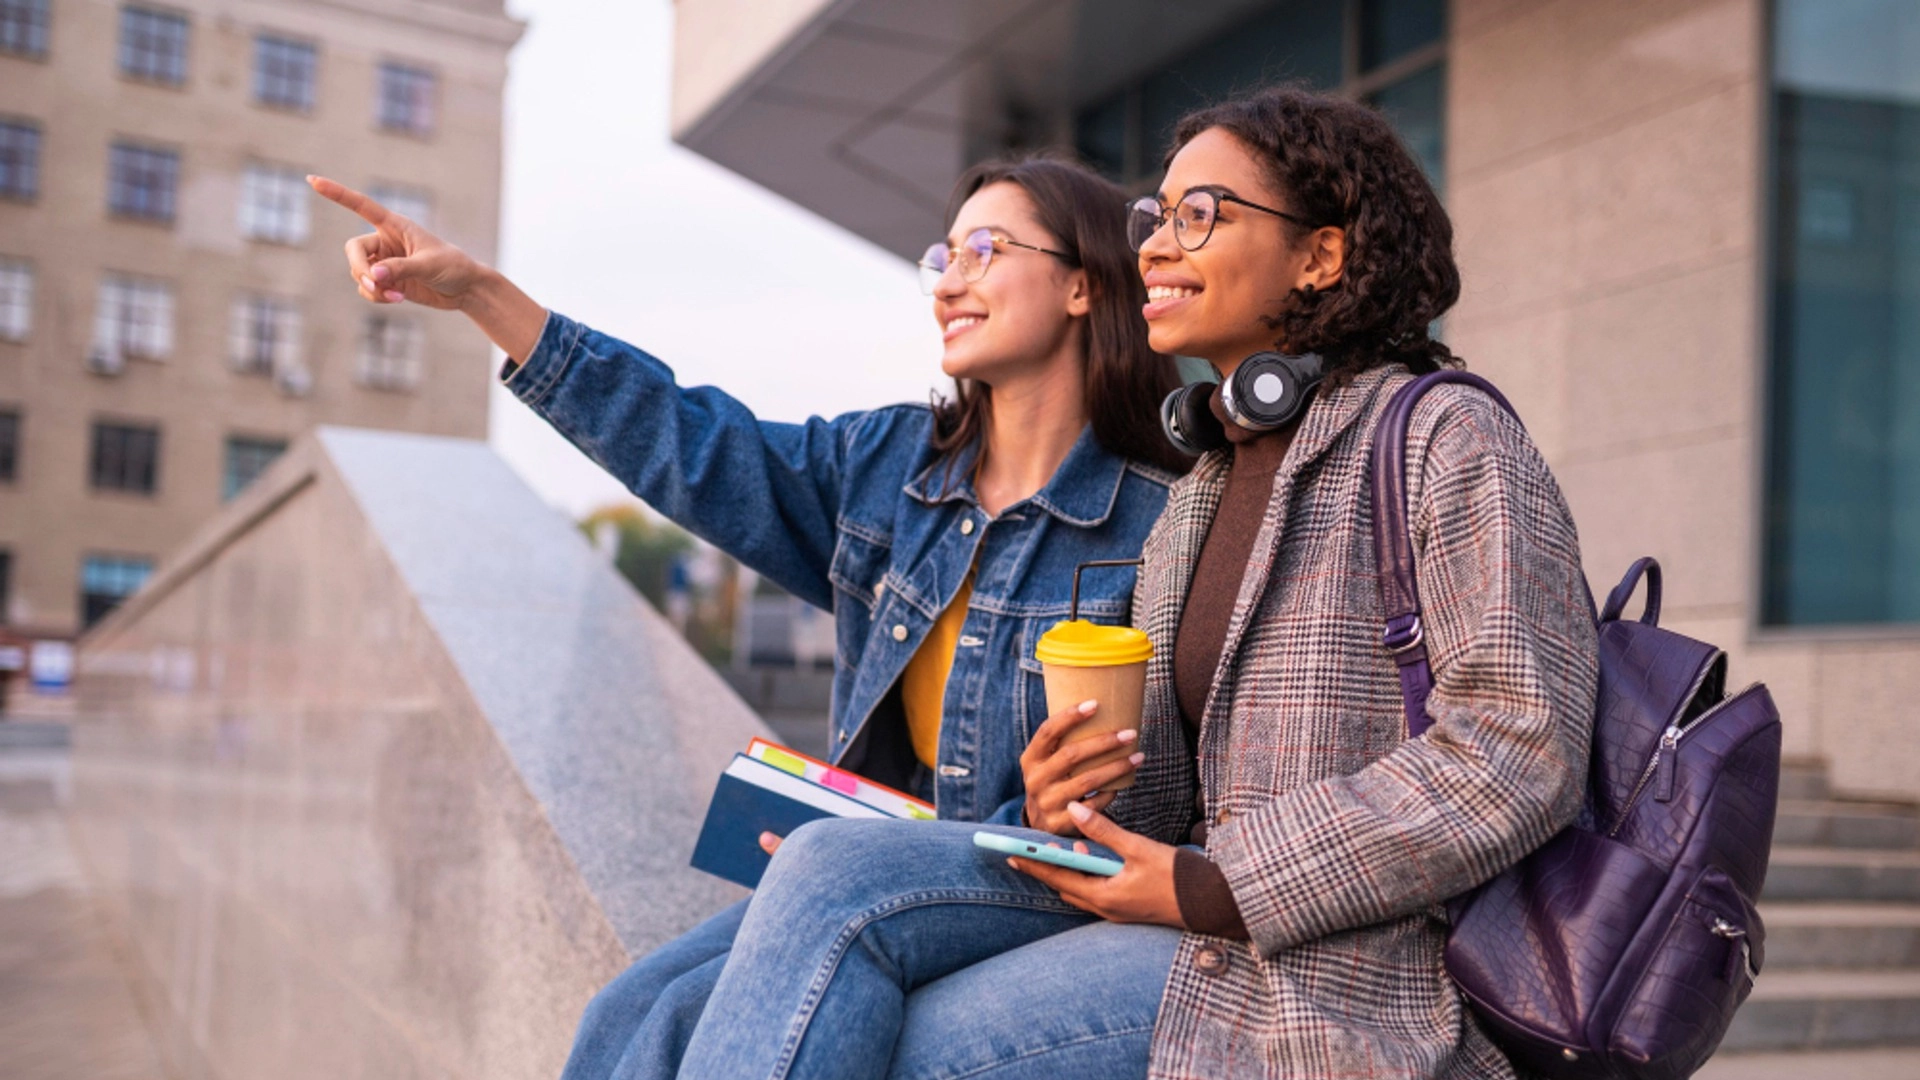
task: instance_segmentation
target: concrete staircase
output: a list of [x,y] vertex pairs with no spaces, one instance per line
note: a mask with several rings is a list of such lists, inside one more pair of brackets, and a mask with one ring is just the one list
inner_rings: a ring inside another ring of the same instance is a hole
[[1722,1053],[1861,1050],[1869,1048],[1920,1047],[1920,806],[1850,799],[1831,791],[1825,769],[1816,762],[1789,762],[1783,770],[1772,857],[1760,908],[1767,932],[1765,969],[1723,1043]]

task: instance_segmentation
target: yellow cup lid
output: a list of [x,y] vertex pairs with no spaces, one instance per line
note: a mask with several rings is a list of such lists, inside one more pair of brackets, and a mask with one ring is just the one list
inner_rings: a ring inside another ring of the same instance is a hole
[[1091,667],[1116,666],[1145,662],[1154,654],[1152,644],[1144,632],[1131,627],[1098,625],[1082,619],[1058,622],[1042,636],[1036,648],[1035,656],[1041,663],[1069,667]]

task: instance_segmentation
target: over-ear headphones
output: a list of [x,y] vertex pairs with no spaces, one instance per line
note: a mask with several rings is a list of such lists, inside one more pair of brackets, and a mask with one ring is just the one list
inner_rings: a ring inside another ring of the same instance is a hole
[[[1223,411],[1236,425],[1255,432],[1272,430],[1286,425],[1300,415],[1310,395],[1324,377],[1324,361],[1318,353],[1294,355],[1262,351],[1247,358],[1218,386]],[[1195,456],[1228,445],[1224,427],[1207,404],[1211,383],[1200,382],[1184,386],[1167,396],[1161,408],[1162,426],[1170,441],[1182,452]]]

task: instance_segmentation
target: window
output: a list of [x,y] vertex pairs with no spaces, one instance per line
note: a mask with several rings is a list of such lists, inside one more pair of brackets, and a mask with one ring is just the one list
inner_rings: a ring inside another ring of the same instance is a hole
[[316,66],[316,50],[314,44],[262,34],[255,39],[254,96],[256,101],[265,105],[305,112],[312,109]]
[[242,491],[276,459],[287,449],[287,443],[283,440],[264,439],[234,436],[227,439],[222,500],[230,500]]
[[[1078,108],[1073,119],[1074,146],[1080,155],[1109,176],[1134,190],[1150,190],[1179,116],[1250,86],[1289,80],[1362,99],[1378,107],[1399,130],[1438,187],[1444,162],[1445,0],[1324,0],[1320,2],[1271,5],[1172,61],[1156,65],[1140,80]],[[1024,147],[970,147],[976,157]]]
[[0,197],[16,199],[32,199],[37,196],[40,149],[40,130],[32,124],[16,121],[0,120]]
[[152,495],[157,489],[160,432],[158,428],[97,421],[93,428],[92,453],[90,473],[92,487],[98,490],[121,491]]
[[46,54],[49,22],[48,0],[0,0],[0,51],[33,58],[42,57]]
[[129,6],[121,9],[121,74],[175,87],[186,82],[186,15]]
[[186,78],[188,22],[182,15],[133,6],[122,8],[120,26],[119,63],[122,73],[134,78],[170,85],[181,85]]
[[33,303],[34,277],[32,265],[24,260],[0,257],[0,340],[24,342],[31,332]]
[[235,371],[252,374],[273,374],[297,369],[300,361],[299,348],[301,321],[299,310],[292,301],[256,294],[237,296],[233,306],[230,336],[230,361]]
[[17,478],[17,471],[19,450],[20,414],[15,409],[0,409],[0,483],[13,483]]
[[111,213],[123,217],[171,224],[174,218],[179,166],[178,154],[174,150],[128,142],[116,142],[110,151],[109,208]]
[[93,346],[96,350],[113,359],[135,358],[156,360],[168,358],[172,353],[174,300],[171,287],[164,283],[118,275],[109,275],[102,279],[97,305]]
[[377,122],[381,128],[422,135],[432,132],[434,117],[433,103],[435,76],[431,71],[395,62],[385,62],[380,65]]
[[299,171],[256,163],[248,166],[244,175],[239,213],[241,233],[249,239],[291,244],[303,243],[308,237],[311,192]]
[[1779,0],[1773,9],[1774,125],[1770,356],[1760,619],[1775,626],[1920,623],[1920,138],[1920,9],[1908,0]]
[[358,381],[370,388],[388,390],[410,390],[419,384],[421,340],[419,323],[410,318],[384,314],[370,314],[365,322]]
[[431,230],[432,226],[432,202],[430,194],[424,189],[394,184],[376,183],[369,188],[368,194],[387,208]]
[[104,617],[143,586],[152,573],[152,560],[143,557],[119,555],[87,555],[83,563],[81,591],[81,620],[83,628],[90,627]]
[[0,626],[10,621],[9,615],[10,607],[11,552],[0,548]]

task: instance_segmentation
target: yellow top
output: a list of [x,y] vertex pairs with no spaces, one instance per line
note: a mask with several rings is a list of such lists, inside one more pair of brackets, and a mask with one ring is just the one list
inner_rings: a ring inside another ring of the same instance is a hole
[[1068,667],[1097,667],[1126,665],[1145,662],[1153,655],[1152,643],[1144,632],[1130,627],[1097,625],[1084,620],[1058,622],[1042,636],[1036,648],[1036,658],[1043,664]]
[[932,626],[926,638],[910,660],[902,675],[902,698],[913,749],[918,760],[930,769],[936,767],[945,691],[973,589],[973,575],[970,571],[953,600]]

